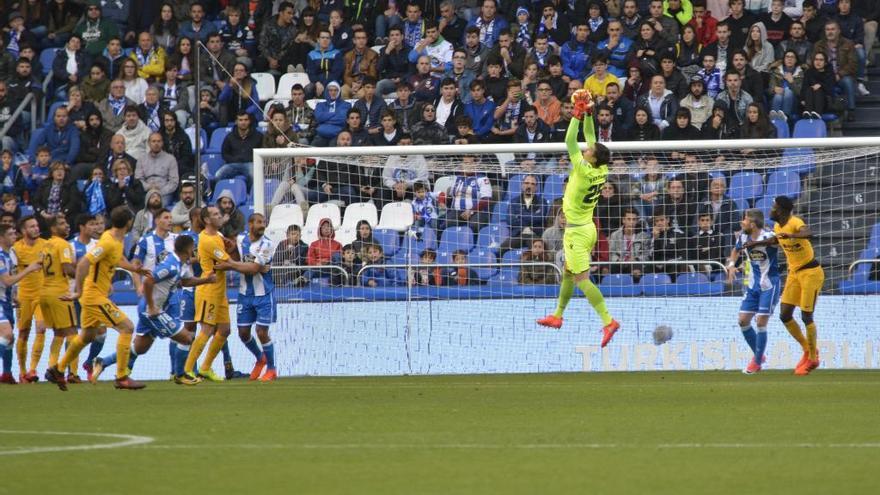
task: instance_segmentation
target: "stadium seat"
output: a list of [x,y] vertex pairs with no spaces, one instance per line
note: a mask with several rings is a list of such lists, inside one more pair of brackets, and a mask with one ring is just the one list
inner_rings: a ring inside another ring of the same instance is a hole
[[[281,104],[287,107],[287,101],[283,100],[275,99],[274,98],[266,101],[263,108],[263,112],[264,116],[268,116],[269,109],[272,105],[277,104]],[[261,122],[261,124],[265,124],[265,122]]]
[[765,228],[772,229],[774,223],[770,218],[769,214],[774,198],[774,196],[768,195],[760,199],[756,202],[755,207],[763,212],[764,216]]
[[771,122],[776,127],[777,133],[777,138],[782,139],[790,137],[790,132],[789,127],[787,121],[780,119],[772,119]]
[[409,229],[413,222],[413,216],[412,207],[409,203],[403,202],[387,203],[382,209],[381,215],[377,227],[380,228],[392,229],[401,232]]
[[382,44],[378,44],[380,45],[375,45],[371,46],[371,49],[378,54],[381,54],[382,49],[386,46]]
[[401,242],[401,250],[411,251],[418,260],[420,253],[426,249],[437,249],[437,241],[436,232],[432,229],[427,227],[422,230],[421,236],[411,236],[409,231],[404,236]]
[[239,211],[242,213],[246,223],[254,212],[254,208],[252,204],[247,202],[239,207]]
[[304,226],[317,228],[322,220],[326,218],[330,219],[333,226],[336,228],[341,225],[341,214],[339,206],[334,203],[322,203],[313,205],[309,208],[308,215]]
[[[509,283],[517,284],[520,267],[518,266],[501,266],[497,277],[491,280],[502,283],[511,284]],[[520,264],[524,250],[518,249],[506,252],[501,259],[501,264]]]
[[481,228],[478,235],[477,247],[482,250],[490,250],[497,253],[499,250],[501,245],[510,235],[508,226],[501,224],[493,224]]
[[[872,228],[868,243],[868,248],[880,247],[880,222],[878,222]],[[23,216],[25,214],[22,212]]]
[[313,110],[315,110],[318,103],[324,101],[323,99],[315,98],[306,101],[306,104]]
[[227,135],[231,132],[231,128],[227,127],[219,127],[213,131],[210,137],[210,143],[207,148],[203,150],[206,153],[220,154],[222,151],[222,145]]
[[[196,149],[195,140],[196,142],[195,136],[196,134],[195,127],[189,127],[185,129],[185,134],[189,137],[191,144],[191,148],[194,154]],[[200,137],[200,143],[202,147],[204,151],[208,143],[208,136],[205,130],[201,128]]]
[[375,205],[370,202],[364,202],[362,203],[355,203],[349,204],[346,208],[344,217],[342,222],[342,226],[354,229],[361,220],[366,220],[372,228],[378,224],[378,211]]
[[218,181],[213,190],[211,201],[212,204],[216,204],[220,194],[224,191],[229,191],[236,200],[236,204],[239,206],[243,204],[247,201],[247,193],[246,184],[243,178],[235,177],[235,178]]
[[504,165],[508,163],[516,162],[516,155],[513,153],[496,153],[495,156],[497,160],[500,165]]
[[307,227],[302,229],[301,240],[308,245],[309,245],[313,242],[318,239],[317,227]]
[[710,282],[709,278],[703,273],[685,273],[677,276],[675,285],[679,286],[688,295],[717,295],[723,293],[723,284],[716,282]]
[[610,274],[603,277],[602,281],[598,286],[603,295],[610,297],[631,297],[641,295],[641,287],[635,284],[630,274]]
[[814,155],[812,148],[788,148],[783,151],[781,162],[781,169],[790,172],[801,174],[808,174],[816,171]]
[[800,194],[801,190],[801,185],[799,173],[788,171],[778,171],[770,174],[768,178],[765,195],[767,197],[774,198],[777,196],[787,196],[793,199],[797,198]]
[[213,179],[213,178],[216,173],[225,163],[221,155],[219,154],[201,154],[202,164],[206,170],[206,174],[209,179]]
[[80,179],[76,181],[77,183],[77,189],[81,194],[84,190],[88,181],[84,179]]
[[34,215],[34,210],[33,206],[26,204],[20,204],[19,209],[20,209],[20,213],[22,217],[26,216],[30,216]]
[[642,293],[646,296],[661,296],[669,293],[669,287],[671,284],[671,278],[666,273],[659,273],[655,274],[644,274],[639,282]]
[[[483,263],[497,263],[497,258],[494,252],[485,250],[476,249],[468,254],[468,262],[472,264]],[[472,268],[476,273],[479,278],[483,281],[487,281],[496,274],[498,270],[498,266],[494,266],[490,267],[474,267]]]
[[490,223],[495,224],[506,224],[508,214],[510,205],[509,201],[499,201],[493,206],[490,219]]
[[820,119],[801,119],[796,122],[794,127],[793,138],[823,138],[827,137],[827,127],[824,121]]
[[734,201],[741,200],[751,201],[762,196],[764,187],[762,178],[760,174],[753,172],[738,172],[732,176],[728,194]]
[[269,219],[269,223],[266,230],[272,239],[278,242],[286,238],[287,229],[291,225],[297,225],[301,227],[304,225],[304,220],[302,210],[299,205],[293,204],[281,204],[273,208]]
[[280,180],[272,178],[266,178],[264,182],[264,203],[269,204],[280,184]]
[[456,178],[454,175],[449,175],[440,177],[435,181],[433,189],[434,194],[437,195],[442,192],[443,193],[449,194],[452,187],[454,186]]
[[345,226],[343,226],[336,230],[335,236],[335,240],[343,246],[351,243],[355,240],[356,236],[356,232],[354,228]]
[[384,255],[390,257],[397,253],[400,248],[400,234],[395,230],[382,228],[378,228],[373,231],[373,238],[382,246]]
[[296,84],[300,84],[304,87],[310,83],[309,77],[306,73],[296,72],[282,74],[278,84],[277,91],[275,92],[274,99],[289,100],[291,95],[291,88]]
[[449,253],[450,257],[455,250],[463,250],[470,253],[474,246],[474,234],[470,227],[466,226],[458,226],[445,229],[441,235],[438,248],[438,252]]
[[[275,83],[275,79],[272,74],[265,72],[253,72],[249,75],[255,81],[257,93],[260,101],[263,102],[273,99],[276,93]],[[290,92],[288,89],[287,97],[289,98]]]
[[567,175],[552,174],[545,179],[542,197],[545,201],[550,202],[562,197]]
[[39,57],[39,61],[42,66],[42,75],[41,79],[48,75],[51,72],[54,60],[57,52],[61,48],[46,48],[41,51]]

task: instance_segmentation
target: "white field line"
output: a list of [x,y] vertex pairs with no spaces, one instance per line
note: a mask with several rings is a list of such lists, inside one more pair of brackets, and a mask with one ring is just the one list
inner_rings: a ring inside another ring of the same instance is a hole
[[28,447],[9,450],[0,450],[0,456],[9,455],[18,455],[38,453],[59,452],[92,450],[121,448],[147,444],[155,441],[152,437],[124,434],[80,432],[36,431],[12,430],[0,430],[0,436],[11,435],[39,435],[65,437],[92,437],[102,439],[113,439],[118,441],[109,443],[85,444],[58,446]]
[[220,448],[250,450],[418,450],[579,450],[602,449],[759,449],[778,448],[791,449],[822,448],[845,449],[871,449],[880,448],[880,442],[872,443],[703,443],[624,444],[612,443],[561,443],[533,444],[491,444],[469,443],[427,444],[377,443],[324,444],[297,443],[283,444],[217,444],[191,445],[181,444],[159,445],[141,445],[136,448],[167,450],[183,450]]

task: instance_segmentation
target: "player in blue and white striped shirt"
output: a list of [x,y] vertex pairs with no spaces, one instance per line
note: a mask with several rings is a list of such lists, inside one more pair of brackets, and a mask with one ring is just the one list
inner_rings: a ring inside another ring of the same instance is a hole
[[[87,213],[83,213],[76,217],[76,226],[78,230],[78,234],[70,243],[74,256],[73,260],[74,265],[94,247],[104,230],[104,220]],[[93,360],[101,354],[106,338],[106,328],[99,331],[99,332],[89,346],[89,351],[86,359],[82,366],[87,373],[87,377],[91,377]],[[81,307],[78,301],[74,301],[74,305],[78,324]],[[71,281],[71,285],[75,285],[75,281]]]
[[16,239],[16,231],[14,227],[0,224],[0,359],[2,359],[2,374],[0,374],[0,383],[15,384],[16,382],[12,374],[12,348],[14,340],[13,331],[14,320],[13,299],[13,286],[20,280],[29,274],[42,269],[42,264],[38,262],[33,263],[17,274],[12,274],[15,266],[9,252]]
[[[237,242],[241,261],[248,270],[241,272],[237,313],[237,323],[241,340],[254,355],[257,361],[250,375],[250,380],[258,380],[265,366],[266,371],[260,381],[271,381],[277,378],[275,365],[274,346],[269,336],[269,325],[275,323],[277,314],[274,296],[274,284],[270,270],[270,263],[277,245],[276,243],[264,235],[266,227],[265,216],[255,212],[248,220],[248,231],[238,236]],[[262,346],[255,341],[250,328],[256,323],[256,332]]]
[[[193,254],[193,240],[188,236],[179,236],[174,240],[173,251],[161,253],[151,276],[144,279],[144,296],[140,301],[138,307],[139,318],[136,330],[137,336],[131,348],[131,354],[129,358],[129,368],[133,368],[137,356],[148,352],[156,338],[168,338],[175,343],[175,352],[172,358],[172,369],[177,384],[196,384],[198,380],[190,380],[183,374],[183,366],[193,339],[193,333],[185,330],[180,321],[179,289],[181,285],[194,286],[216,282],[216,275],[212,274],[208,277],[194,278],[190,261]],[[93,380],[94,382],[105,368],[116,363],[117,357],[115,353],[94,361]]]
[[[762,241],[775,236],[772,232],[764,229],[764,216],[760,209],[748,209],[741,222],[742,233],[738,235],[736,243],[728,259],[728,283],[732,283],[737,269],[736,264],[741,252],[746,256],[741,268],[744,273],[744,294],[739,314],[739,324],[745,340],[755,355],[742,373],[753,374],[761,370],[767,343],[767,325],[775,307],[779,301],[781,293],[781,285],[778,258],[778,248],[775,244],[770,246],[764,245],[746,247],[749,241]],[[753,328],[751,322],[754,316],[757,324],[757,334]]]

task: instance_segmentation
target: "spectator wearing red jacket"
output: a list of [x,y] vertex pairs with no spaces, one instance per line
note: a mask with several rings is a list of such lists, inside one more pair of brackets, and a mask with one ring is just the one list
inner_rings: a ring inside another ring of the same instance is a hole
[[307,263],[311,266],[317,266],[330,264],[332,257],[334,253],[341,252],[342,246],[338,241],[334,240],[335,232],[330,218],[323,218],[319,224],[319,238],[310,244],[307,254]]
[[688,24],[694,27],[697,34],[697,42],[703,46],[706,46],[717,41],[717,37],[716,30],[718,21],[707,8],[705,0],[694,0],[693,5],[693,16],[691,20]]

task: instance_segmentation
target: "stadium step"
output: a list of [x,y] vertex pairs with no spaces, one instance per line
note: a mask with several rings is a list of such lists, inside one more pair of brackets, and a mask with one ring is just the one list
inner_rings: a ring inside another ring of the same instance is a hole
[[820,232],[822,237],[834,237],[852,239],[862,239],[867,240],[879,218],[873,215],[855,216],[846,216],[833,212],[821,212],[819,213],[808,213],[805,217],[805,221],[814,232]]

